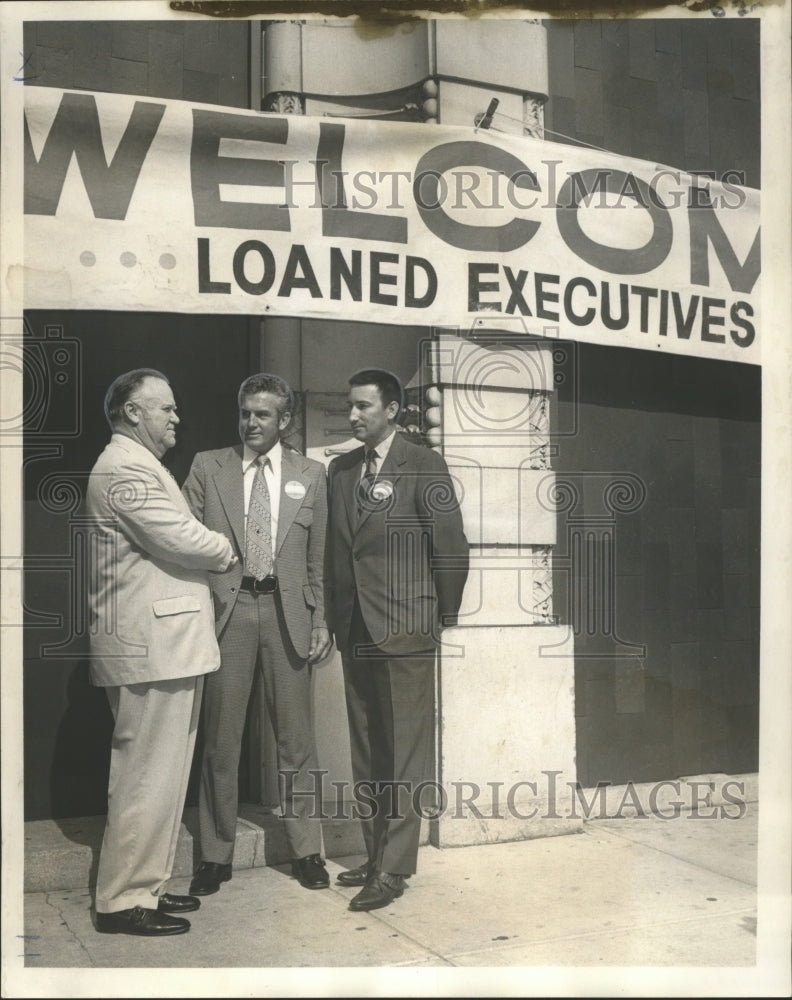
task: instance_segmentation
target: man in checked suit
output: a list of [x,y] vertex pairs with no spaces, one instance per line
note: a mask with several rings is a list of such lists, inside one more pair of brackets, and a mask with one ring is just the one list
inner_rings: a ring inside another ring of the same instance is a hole
[[[363,446],[333,460],[328,472],[329,514],[326,579],[329,624],[342,655],[351,744],[352,762],[368,858],[363,865],[337,876],[342,885],[362,887],[350,904],[351,910],[366,911],[386,906],[404,893],[405,878],[416,871],[421,816],[415,807],[421,784],[429,779],[433,737],[434,659],[443,624],[451,624],[458,612],[468,571],[468,546],[451,478],[443,458],[432,450],[410,443],[395,428],[403,403],[403,388],[394,374],[375,368],[356,373],[349,380],[348,413],[354,436]],[[375,802],[373,810],[361,793],[365,787]]]
[[212,606],[207,570],[221,576],[236,559],[226,536],[207,529],[192,516],[172,476],[160,461],[173,444],[179,419],[170,385],[164,375],[152,369],[138,369],[118,377],[105,395],[105,410],[113,436],[96,462],[89,478],[87,505],[95,533],[89,586],[92,683],[105,688],[114,718],[106,827],[100,855],[96,889],[96,927],[99,932],[154,936],[184,933],[191,925],[181,914],[199,909],[199,899],[161,892],[172,871],[195,742],[204,677],[219,669],[220,655],[214,634]]
[[294,876],[308,889],[323,889],[330,883],[321,853],[320,803],[314,800],[316,760],[311,712],[311,665],[327,656],[331,643],[324,616],[323,562],[327,511],[326,478],[323,466],[283,445],[279,437],[291,420],[292,394],[287,384],[277,376],[259,373],[246,379],[238,391],[240,445],[197,454],[182,491],[197,519],[229,538],[240,560],[230,573],[212,580],[217,635],[222,659],[221,668],[205,688],[203,726],[204,746],[199,797],[199,832],[201,859],[189,889],[193,895],[209,895],[231,878],[238,805],[238,768],[247,708],[257,667],[261,670],[265,695],[276,733],[281,805]]

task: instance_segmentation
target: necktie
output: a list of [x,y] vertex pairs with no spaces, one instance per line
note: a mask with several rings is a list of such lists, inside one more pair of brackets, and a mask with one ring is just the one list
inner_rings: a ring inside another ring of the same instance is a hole
[[257,461],[258,465],[255,476],[249,504],[247,523],[245,567],[247,575],[259,580],[271,574],[273,570],[273,550],[271,530],[271,510],[270,495],[263,470],[270,460],[265,456],[259,456]]
[[377,473],[376,466],[377,454],[374,449],[366,450],[365,457],[365,471],[358,487],[358,512],[359,516],[366,511],[371,509],[370,490],[374,483]]

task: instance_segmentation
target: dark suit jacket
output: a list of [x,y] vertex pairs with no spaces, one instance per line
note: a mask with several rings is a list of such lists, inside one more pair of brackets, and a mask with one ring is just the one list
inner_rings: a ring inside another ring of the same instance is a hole
[[438,624],[449,624],[458,612],[468,571],[468,545],[451,479],[442,456],[431,450],[408,442],[398,431],[376,480],[383,501],[358,517],[357,493],[364,454],[362,447],[334,459],[328,471],[329,511],[327,557],[325,576],[329,626],[342,653],[347,651],[355,596],[359,602],[362,616],[374,643],[384,652],[395,655],[423,651],[435,647],[440,635]]
[[[281,489],[275,558],[284,615],[290,639],[298,655],[307,658],[312,627],[325,627],[323,568],[327,515],[326,475],[322,464],[283,446]],[[236,601],[243,572],[245,544],[244,534],[243,449],[241,444],[234,447],[198,453],[182,489],[191,510],[206,526],[223,533],[230,539],[240,562],[226,573],[209,575],[215,606],[216,630],[218,637],[226,624]],[[305,495],[297,497],[288,494],[300,492],[300,488],[286,485],[300,483]]]

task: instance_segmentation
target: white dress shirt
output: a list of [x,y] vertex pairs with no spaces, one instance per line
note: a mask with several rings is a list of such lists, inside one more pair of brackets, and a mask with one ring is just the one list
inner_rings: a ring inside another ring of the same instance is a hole
[[[384,462],[388,454],[396,433],[395,429],[388,436],[373,449],[375,456],[375,478],[379,476]],[[360,478],[362,480],[365,474],[366,470],[365,454],[370,450],[365,448],[363,461]]]
[[[282,446],[279,440],[265,455],[270,461],[264,465],[264,475],[270,495],[271,525],[271,535],[274,549],[276,545],[282,474]],[[247,529],[247,516],[259,454],[244,444],[243,460],[242,464],[243,472],[245,534]]]

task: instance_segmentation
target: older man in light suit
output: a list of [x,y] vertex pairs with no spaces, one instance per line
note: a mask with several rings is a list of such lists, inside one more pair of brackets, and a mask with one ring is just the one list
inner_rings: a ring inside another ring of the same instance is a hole
[[261,671],[265,696],[276,734],[281,806],[294,875],[306,889],[326,888],[330,883],[321,854],[320,802],[314,794],[318,772],[311,712],[311,666],[326,656],[331,644],[324,616],[323,566],[327,512],[325,467],[282,444],[279,437],[291,421],[292,391],[280,377],[262,373],[247,378],[238,391],[240,445],[197,454],[182,490],[192,510],[202,523],[229,538],[240,560],[234,570],[212,582],[222,666],[206,685],[203,724],[204,749],[199,799],[200,861],[189,890],[196,895],[210,895],[231,878],[238,807],[238,770],[246,713],[257,668]]
[[159,460],[174,443],[178,419],[173,394],[165,376],[149,368],[120,375],[107,392],[104,408],[114,434],[96,462],[89,479],[87,504],[96,536],[89,592],[91,615],[91,675],[93,684],[104,687],[114,716],[107,818],[96,884],[96,928],[101,932],[154,936],[184,933],[191,925],[181,914],[199,908],[199,899],[161,892],[172,871],[197,729],[203,675],[217,670],[221,659],[215,638],[207,571],[222,573],[236,560],[227,538],[204,527],[191,513],[175,481]]

